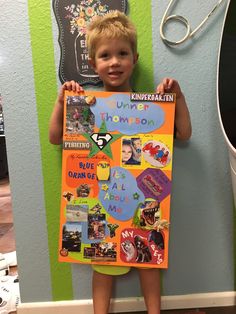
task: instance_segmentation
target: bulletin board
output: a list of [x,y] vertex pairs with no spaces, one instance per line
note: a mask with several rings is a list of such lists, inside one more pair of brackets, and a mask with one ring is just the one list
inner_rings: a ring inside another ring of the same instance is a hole
[[175,94],[119,93],[88,91],[78,94],[66,91],[64,105],[63,142],[62,183],[60,217],[59,261],[64,262],[127,266],[136,266],[164,268],[168,268],[168,253],[173,149],[173,139],[175,104]]

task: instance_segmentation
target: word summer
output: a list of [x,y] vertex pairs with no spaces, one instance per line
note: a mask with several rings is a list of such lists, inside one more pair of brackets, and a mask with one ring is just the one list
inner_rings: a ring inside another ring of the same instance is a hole
[[159,94],[155,93],[151,94],[143,93],[132,93],[130,96],[130,100],[133,101],[140,101],[138,100],[145,101],[168,102],[173,102],[174,100],[174,95],[172,94]]
[[135,117],[127,117],[116,115],[113,116],[108,114],[109,113],[101,113],[101,119],[104,121],[108,122],[108,121],[116,123],[123,123],[131,125],[132,124],[142,125],[146,125],[150,126],[155,125],[155,121],[151,119]]

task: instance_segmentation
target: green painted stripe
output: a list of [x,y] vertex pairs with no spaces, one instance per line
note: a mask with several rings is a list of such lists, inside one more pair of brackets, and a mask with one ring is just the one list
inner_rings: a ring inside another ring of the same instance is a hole
[[73,299],[73,294],[71,268],[69,264],[62,264],[57,261],[58,251],[59,217],[61,176],[61,148],[49,144],[48,139],[48,126],[51,113],[56,98],[57,90],[56,73],[55,69],[52,30],[51,15],[50,6],[52,1],[44,0],[28,0],[28,9],[30,28],[32,50],[36,98],[40,136],[43,175],[44,181],[44,186],[46,215],[48,231],[48,242],[50,259],[51,275],[51,283],[53,300],[69,300]]
[[137,29],[138,37],[138,44],[139,60],[133,75],[134,90],[141,91],[154,92],[154,77],[153,64],[152,41],[152,11],[151,0],[129,0],[129,10],[128,14],[131,19],[135,25]]

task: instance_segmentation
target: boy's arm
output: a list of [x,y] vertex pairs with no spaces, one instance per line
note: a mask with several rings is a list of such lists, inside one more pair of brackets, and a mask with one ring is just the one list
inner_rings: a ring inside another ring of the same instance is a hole
[[192,131],[191,121],[189,112],[185,99],[184,95],[181,93],[180,97],[176,97],[176,103],[175,118],[176,138],[180,140],[187,140],[191,137]]
[[73,91],[78,93],[83,91],[83,89],[79,84],[74,81],[68,81],[70,82],[65,82],[61,87],[59,91],[57,99],[55,103],[53,111],[51,117],[49,127],[49,139],[50,143],[57,145],[61,144],[62,142],[63,130],[63,123],[64,103],[64,94],[65,90]]
[[60,101],[59,97],[58,97],[55,103],[53,111],[51,117],[49,127],[49,140],[51,144],[53,144],[57,145],[62,143],[63,127],[63,115],[64,109],[63,111],[64,102],[62,101]]
[[177,81],[170,78],[165,78],[157,87],[157,92],[162,94],[166,92],[176,93],[176,99],[175,120],[176,138],[180,140],[187,140],[191,137],[192,131],[191,121],[189,112],[185,99],[184,94],[183,94]]

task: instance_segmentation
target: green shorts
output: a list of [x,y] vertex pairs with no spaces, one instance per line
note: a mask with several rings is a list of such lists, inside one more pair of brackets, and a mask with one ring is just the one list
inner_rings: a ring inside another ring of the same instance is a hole
[[99,273],[105,274],[108,275],[122,275],[128,273],[130,271],[131,267],[125,266],[120,266],[102,265],[93,264],[92,266],[93,270]]

